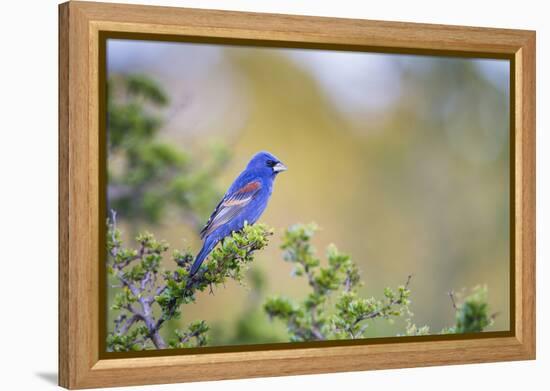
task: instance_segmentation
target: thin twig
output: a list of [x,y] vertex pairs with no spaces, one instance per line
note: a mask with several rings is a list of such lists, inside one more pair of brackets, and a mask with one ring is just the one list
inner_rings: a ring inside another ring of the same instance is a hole
[[448,292],[448,294],[452,303],[453,308],[455,311],[458,310],[458,307],[456,303],[455,296],[455,294],[452,290]]
[[[369,319],[372,319],[377,317],[385,310],[390,308],[394,305],[398,305],[402,304],[404,299],[403,295],[400,295],[398,299],[395,299],[391,301],[380,309],[360,317],[356,319],[357,320],[353,323],[352,327],[356,325],[362,321]],[[405,290],[408,290],[409,285],[412,277],[412,275],[409,275],[406,282],[404,286]]]

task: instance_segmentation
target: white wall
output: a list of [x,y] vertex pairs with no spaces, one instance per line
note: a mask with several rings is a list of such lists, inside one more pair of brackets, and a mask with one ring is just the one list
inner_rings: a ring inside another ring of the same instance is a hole
[[[54,387],[57,367],[57,0],[1,1],[1,25],[2,55],[0,60],[1,132],[3,138],[0,144],[1,180],[0,225],[1,229],[0,284],[2,302],[0,328],[0,356],[3,360],[0,381],[3,389],[45,389]],[[548,333],[549,306],[544,299],[549,297],[548,260],[550,256],[549,244],[545,240],[549,234],[550,165],[548,121],[549,87],[548,22],[545,18],[545,2],[526,0],[519,2],[465,0],[452,2],[419,0],[412,1],[318,0],[185,0],[175,1],[161,0],[139,1],[135,3],[282,13],[511,28],[536,29],[538,54],[537,176],[538,220],[538,290],[538,360],[534,362],[521,362],[292,377],[150,387],[146,389],[223,390],[292,389],[297,388],[379,390],[383,387],[413,390],[542,389],[536,384],[549,378],[543,371],[550,368]]]

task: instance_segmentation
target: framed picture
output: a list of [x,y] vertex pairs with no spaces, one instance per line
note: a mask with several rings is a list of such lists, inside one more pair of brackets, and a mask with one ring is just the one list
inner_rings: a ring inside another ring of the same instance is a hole
[[530,359],[535,359],[535,32],[528,31],[96,3],[72,1],[59,6],[60,89],[59,384],[68,388],[85,388]]

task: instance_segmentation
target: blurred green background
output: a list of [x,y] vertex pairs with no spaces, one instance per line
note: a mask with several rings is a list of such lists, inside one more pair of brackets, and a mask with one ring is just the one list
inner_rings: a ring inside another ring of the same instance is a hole
[[[281,260],[280,233],[295,222],[316,222],[322,229],[314,241],[320,253],[331,242],[350,255],[361,268],[365,295],[381,295],[384,287],[404,284],[408,274],[414,274],[410,287],[415,324],[428,324],[435,331],[454,323],[454,312],[447,293],[483,284],[488,287],[491,312],[498,312],[490,331],[509,329],[510,195],[509,162],[509,61],[275,48],[264,48],[109,39],[107,49],[107,72],[109,81],[108,124],[108,205],[118,211],[118,222],[126,240],[144,229],[169,242],[172,248],[200,250],[199,230],[225,191],[256,151],[269,150],[290,168],[277,178],[270,204],[260,220],[277,230],[267,250],[257,254],[247,289],[232,283],[199,297],[196,304],[186,306],[181,323],[203,318],[212,326],[210,345],[287,341],[283,324],[269,322],[260,309],[265,297],[276,293],[299,299],[307,293],[307,283],[290,275],[291,266]],[[403,330],[403,323],[380,322],[369,327],[369,336],[393,336]],[[136,172],[131,160],[147,159],[147,169]],[[109,286],[109,301],[117,289]],[[149,188],[141,184],[150,179]]]

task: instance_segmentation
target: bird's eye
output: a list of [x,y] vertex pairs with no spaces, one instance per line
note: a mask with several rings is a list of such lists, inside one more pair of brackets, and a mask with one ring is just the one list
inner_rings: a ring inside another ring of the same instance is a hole
[[276,162],[272,160],[267,160],[267,162],[266,163],[268,167],[274,167],[276,164]]

